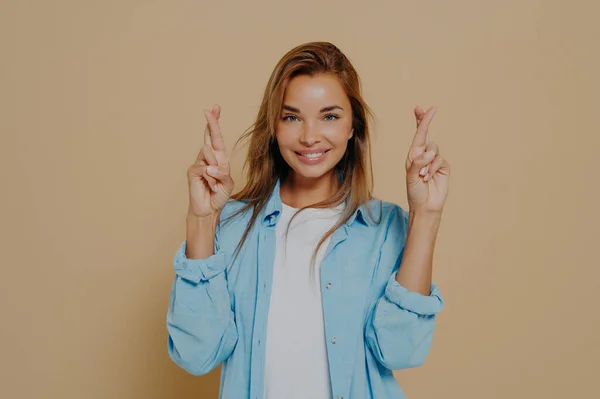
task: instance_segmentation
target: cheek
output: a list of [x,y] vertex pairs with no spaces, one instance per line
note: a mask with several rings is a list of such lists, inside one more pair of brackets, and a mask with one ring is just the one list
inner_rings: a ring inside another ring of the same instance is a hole
[[298,134],[297,133],[293,126],[282,124],[278,124],[276,132],[276,136],[277,142],[280,148],[289,146],[294,144],[297,139]]
[[350,137],[350,127],[345,124],[337,124],[325,128],[323,133],[329,142],[337,147],[345,147]]

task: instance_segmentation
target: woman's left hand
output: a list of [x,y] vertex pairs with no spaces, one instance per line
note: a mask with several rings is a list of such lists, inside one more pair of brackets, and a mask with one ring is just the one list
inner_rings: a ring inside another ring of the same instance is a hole
[[440,154],[437,144],[428,140],[428,128],[437,110],[434,106],[426,112],[418,106],[414,111],[417,124],[417,129],[406,160],[406,176],[408,203],[411,212],[441,213],[448,194],[450,167],[448,163]]

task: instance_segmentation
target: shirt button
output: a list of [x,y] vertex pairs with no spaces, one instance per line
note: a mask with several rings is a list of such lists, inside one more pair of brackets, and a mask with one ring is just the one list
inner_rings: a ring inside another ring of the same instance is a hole
[[331,343],[333,344],[336,344],[337,340],[336,337],[334,337],[331,339]]
[[328,282],[326,285],[326,289],[329,289],[331,287],[331,283]]

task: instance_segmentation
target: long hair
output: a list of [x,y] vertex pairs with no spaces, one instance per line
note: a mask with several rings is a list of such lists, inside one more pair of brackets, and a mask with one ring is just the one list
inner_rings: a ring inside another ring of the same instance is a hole
[[368,205],[372,195],[373,185],[373,177],[370,144],[369,119],[373,120],[373,114],[361,95],[361,84],[359,76],[349,60],[335,45],[327,42],[312,42],[295,47],[282,57],[274,69],[265,89],[261,105],[255,122],[239,139],[236,145],[245,140],[249,141],[247,157],[243,167],[247,177],[245,188],[230,198],[241,201],[246,204],[231,216],[231,218],[252,208],[252,215],[235,252],[239,253],[258,216],[266,204],[278,180],[284,181],[290,171],[290,167],[284,160],[279,150],[276,138],[276,128],[281,115],[285,90],[290,80],[299,75],[331,74],[338,79],[350,101],[353,119],[352,124],[353,132],[344,155],[335,168],[339,179],[339,190],[329,199],[301,208],[327,208],[338,205],[345,201],[345,206],[337,222],[320,240],[313,255],[313,263],[319,249],[330,235],[338,228],[348,221],[361,205],[366,205],[368,217],[373,218]]

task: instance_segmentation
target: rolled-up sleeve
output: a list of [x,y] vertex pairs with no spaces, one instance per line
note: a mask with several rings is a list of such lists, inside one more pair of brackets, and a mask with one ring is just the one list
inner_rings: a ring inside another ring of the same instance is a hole
[[368,316],[365,327],[365,334],[366,344],[378,361],[385,367],[392,370],[396,370],[420,366],[424,361],[430,349],[436,324],[436,316],[443,308],[442,296],[435,283],[432,283],[429,295],[423,295],[417,292],[410,291],[395,280],[401,260],[406,237],[406,218],[399,212],[400,216],[391,221],[385,241],[381,249],[378,270],[388,276],[383,291],[376,300]]
[[225,251],[217,250],[215,254],[205,259],[187,259],[186,254],[186,242],[184,241],[176,252],[174,259],[175,278],[172,286],[169,309],[167,313],[168,345],[169,354],[172,360],[191,374],[198,375],[208,373],[231,355],[238,338],[234,315],[228,290],[225,270],[229,262],[229,256]]
[[442,310],[443,304],[440,291],[435,283],[432,283],[429,296],[410,291],[398,283],[396,279],[397,272],[394,272],[388,281],[386,288],[384,297],[391,305],[395,305],[404,310],[423,316],[432,316],[438,313]]
[[223,272],[228,262],[228,255],[223,251],[218,251],[213,255],[205,259],[194,260],[186,258],[186,243],[184,242],[177,251],[174,260],[174,268],[177,275],[186,280],[194,284],[198,284],[201,282],[206,282]]

